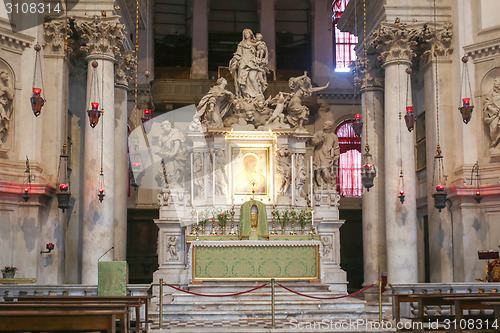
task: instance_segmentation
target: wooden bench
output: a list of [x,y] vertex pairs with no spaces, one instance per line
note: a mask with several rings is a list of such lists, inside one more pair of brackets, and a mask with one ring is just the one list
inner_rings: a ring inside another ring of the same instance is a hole
[[[393,312],[396,322],[396,326],[400,322],[401,316],[401,303],[412,303],[416,304],[416,309],[417,313],[415,317],[409,319],[416,322],[427,322],[431,320],[438,320],[442,321],[448,319],[451,321],[455,320],[458,324],[464,317],[464,310],[475,310],[494,309],[494,305],[485,304],[492,301],[500,301],[500,294],[496,293],[465,293],[463,294],[437,293],[435,294],[394,294]],[[433,315],[425,314],[425,307],[434,306],[439,307],[444,306],[450,306],[450,315],[445,315],[439,314]],[[476,316],[478,320],[482,316]],[[459,329],[456,331],[460,332],[463,331]],[[469,313],[468,318],[472,317]]]
[[[126,306],[128,309],[135,308],[136,320],[134,328],[131,328],[129,315],[127,318],[127,328],[135,332],[147,332],[148,324],[147,326],[148,314],[148,304],[152,296],[146,295],[141,295],[137,296],[21,296],[17,297],[17,302],[26,302],[52,304],[61,304],[74,303],[79,304],[102,303],[114,304]],[[143,326],[141,323],[141,307],[145,306],[145,320]]]
[[127,326],[123,319],[126,318],[128,311],[126,307],[117,305],[101,304],[66,304],[62,305],[38,303],[1,302],[0,305],[0,332],[25,331],[59,331],[63,332],[76,331],[97,331],[109,333],[116,333],[116,320],[120,317],[120,332],[127,332]]

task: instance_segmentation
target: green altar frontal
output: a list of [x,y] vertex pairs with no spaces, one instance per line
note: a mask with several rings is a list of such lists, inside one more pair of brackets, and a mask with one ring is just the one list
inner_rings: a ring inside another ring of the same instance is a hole
[[279,280],[320,280],[320,241],[252,241],[245,240],[241,241],[191,241],[190,257],[193,281],[249,281],[268,280],[272,278]]

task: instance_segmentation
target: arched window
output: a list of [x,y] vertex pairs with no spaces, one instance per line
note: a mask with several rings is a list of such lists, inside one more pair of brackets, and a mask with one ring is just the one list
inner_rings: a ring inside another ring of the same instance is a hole
[[348,197],[362,197],[362,188],[361,175],[362,165],[361,142],[361,138],[356,137],[351,124],[355,121],[351,119],[341,122],[335,131],[339,139],[340,153],[337,188],[341,196]]

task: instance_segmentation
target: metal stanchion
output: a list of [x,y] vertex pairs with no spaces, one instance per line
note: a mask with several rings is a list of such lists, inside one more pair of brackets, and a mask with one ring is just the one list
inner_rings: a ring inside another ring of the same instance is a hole
[[163,280],[161,277],[159,280],[159,328],[162,329],[163,327]]
[[381,275],[379,275],[378,283],[379,291],[378,289],[379,299],[379,321],[382,325],[382,282]]
[[278,328],[275,323],[275,280],[273,277],[271,280],[271,314],[272,318],[271,326],[267,326],[264,328],[269,328],[273,329]]

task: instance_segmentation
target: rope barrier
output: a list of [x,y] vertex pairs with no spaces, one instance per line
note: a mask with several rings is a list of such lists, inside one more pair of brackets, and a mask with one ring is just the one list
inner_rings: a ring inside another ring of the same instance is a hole
[[232,294],[214,295],[210,295],[197,293],[181,289],[170,284],[165,284],[168,286],[176,290],[190,294],[198,296],[211,297],[227,297],[236,296],[248,293],[262,288],[269,284],[268,283],[264,283],[264,284],[249,290],[237,293]]
[[300,293],[282,285],[283,284],[278,283],[278,287],[279,286],[286,290],[296,294],[300,296],[306,297],[314,299],[321,299],[325,300],[332,299],[338,299],[352,296],[365,291],[377,284],[377,282],[375,282],[370,285],[362,289],[350,294],[340,296],[332,297],[320,297],[312,296]]

